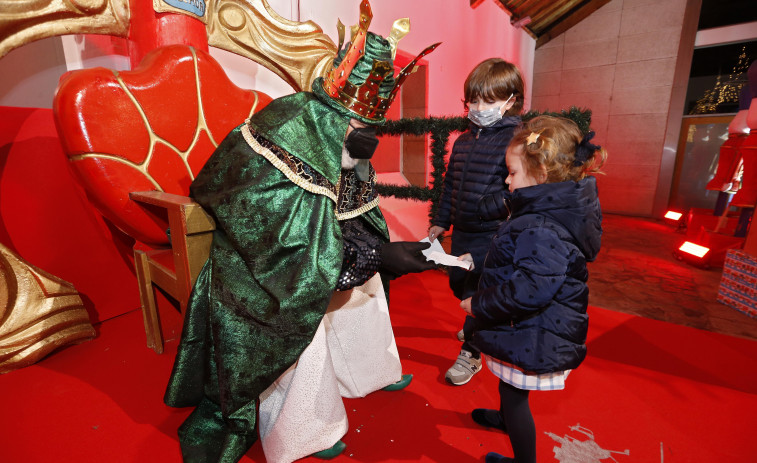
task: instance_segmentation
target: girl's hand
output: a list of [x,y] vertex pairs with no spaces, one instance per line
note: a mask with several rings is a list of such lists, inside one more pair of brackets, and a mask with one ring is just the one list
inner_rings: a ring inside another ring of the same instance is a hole
[[471,300],[473,298],[468,298],[461,301],[460,306],[467,314],[472,315]]
[[444,233],[445,229],[439,226],[432,226],[429,230],[428,235],[429,241],[432,242],[436,239],[438,239]]
[[459,256],[457,260],[464,261],[468,263],[470,263],[470,268],[468,269],[469,271],[474,269],[474,262],[471,253],[467,253],[460,256]]

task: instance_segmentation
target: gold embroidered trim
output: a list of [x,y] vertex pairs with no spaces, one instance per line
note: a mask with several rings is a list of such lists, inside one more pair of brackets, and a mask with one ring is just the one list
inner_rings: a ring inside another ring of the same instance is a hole
[[343,213],[337,213],[337,220],[345,220],[353,218],[359,216],[375,207],[379,205],[379,199],[377,196],[375,199],[368,203],[354,210]]
[[258,153],[267,159],[270,163],[284,174],[287,178],[298,186],[310,192],[323,195],[331,199],[336,205],[338,196],[332,191],[325,187],[313,184],[297,175],[297,173],[293,171],[269,149],[263,146],[253,137],[248,124],[245,123],[241,129],[243,137],[248,144]]
[[[379,197],[377,196],[372,200],[355,209],[344,212],[339,212],[340,206],[337,194],[327,187],[314,184],[310,181],[300,176],[294,171],[272,151],[256,140],[251,131],[249,126],[246,122],[241,129],[243,137],[250,147],[256,152],[265,158],[276,168],[280,171],[291,181],[301,188],[312,193],[323,195],[334,201],[335,205],[334,213],[337,219],[341,221],[351,219],[363,214],[378,206],[379,202]],[[336,186],[336,191],[341,191],[342,176],[341,175]],[[372,172],[372,177],[375,177],[375,172]]]

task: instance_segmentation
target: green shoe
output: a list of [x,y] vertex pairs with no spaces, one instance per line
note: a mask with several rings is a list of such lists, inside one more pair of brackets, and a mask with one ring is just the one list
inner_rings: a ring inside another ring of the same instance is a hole
[[330,459],[334,458],[342,453],[346,447],[346,444],[339,439],[332,447],[312,454],[312,456],[321,459]]
[[401,379],[397,382],[389,385],[383,388],[384,391],[397,391],[403,389],[409,385],[412,380],[413,374],[403,374]]

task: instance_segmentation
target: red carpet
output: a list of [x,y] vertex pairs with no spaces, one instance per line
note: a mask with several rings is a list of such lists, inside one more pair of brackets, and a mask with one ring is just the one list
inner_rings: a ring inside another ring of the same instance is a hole
[[[589,358],[569,377],[566,391],[534,392],[530,399],[536,423],[539,462],[741,462],[757,462],[757,343],[591,307]],[[157,355],[145,348],[141,314],[137,310],[98,325],[99,336],[95,340],[60,351],[36,365],[0,376],[0,463],[61,462],[181,462],[175,430],[190,411],[172,409],[162,404],[163,391],[172,363],[177,342],[168,342],[165,355]],[[504,434],[477,428],[468,415],[472,408],[497,406],[496,379],[486,370],[463,387],[446,386],[442,378],[461,345],[454,337],[462,322],[462,314],[446,285],[446,276],[438,271],[402,277],[392,285],[391,307],[395,333],[405,371],[415,374],[412,384],[401,392],[378,392],[364,399],[346,400],[351,429],[343,439],[348,446],[346,452],[332,462],[481,462],[488,450],[512,455]],[[243,461],[261,463],[265,461],[258,443]]]

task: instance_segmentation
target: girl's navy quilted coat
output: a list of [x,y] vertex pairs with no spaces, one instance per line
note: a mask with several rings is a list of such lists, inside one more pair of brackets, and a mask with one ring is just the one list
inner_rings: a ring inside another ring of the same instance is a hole
[[472,298],[472,307],[476,323],[470,342],[484,353],[534,373],[545,373],[576,368],[585,359],[588,316],[587,262],[595,259],[600,248],[602,219],[595,178],[588,177],[578,182],[571,181],[544,184],[518,189],[512,195],[512,215],[497,231],[486,257],[478,291]]

